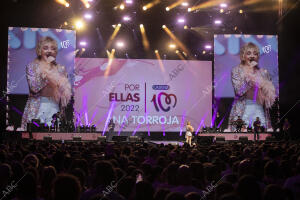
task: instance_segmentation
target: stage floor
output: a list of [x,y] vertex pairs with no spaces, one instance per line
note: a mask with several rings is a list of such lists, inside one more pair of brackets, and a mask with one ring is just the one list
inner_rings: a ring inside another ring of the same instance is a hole
[[[102,136],[102,133],[61,133],[37,132],[33,132],[32,135],[32,139],[37,140],[44,140],[44,137],[51,137],[53,141],[54,140],[72,140],[80,138],[81,141],[94,141],[98,140],[98,136]],[[239,137],[247,137],[249,141],[250,140],[254,141],[254,134],[252,133],[203,133],[199,134],[200,137],[205,136],[212,136],[214,141],[215,141],[217,137],[224,137],[226,142],[227,141],[232,141],[239,140]],[[267,136],[273,136],[269,133],[260,133],[259,136],[261,141],[265,141]],[[25,139],[30,139],[30,135],[27,131],[22,133],[22,138]],[[156,141],[167,141],[168,139],[167,132],[165,136],[161,136],[159,140],[156,139]],[[178,142],[183,140],[185,139],[179,136],[178,137]],[[151,136],[147,138],[148,139],[152,141]],[[176,141],[173,136],[172,141],[176,142]]]

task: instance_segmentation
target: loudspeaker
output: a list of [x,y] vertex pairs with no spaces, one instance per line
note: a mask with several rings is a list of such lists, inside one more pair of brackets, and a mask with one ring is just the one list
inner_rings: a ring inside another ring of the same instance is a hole
[[200,144],[212,144],[213,142],[213,140],[214,136],[201,136],[201,134],[197,136],[197,143]]
[[112,141],[119,142],[123,142],[127,141],[128,136],[113,136],[112,139]]
[[129,141],[132,142],[139,142],[139,137],[137,136],[129,136]]
[[216,142],[225,142],[225,137],[223,136],[216,136]]
[[98,141],[103,142],[107,141],[106,140],[106,136],[98,136]]
[[52,141],[52,137],[50,136],[44,136],[43,139],[45,141]]
[[248,142],[248,137],[246,136],[240,136],[239,139],[239,141],[244,142]]
[[74,136],[73,139],[73,141],[81,141],[81,136]]

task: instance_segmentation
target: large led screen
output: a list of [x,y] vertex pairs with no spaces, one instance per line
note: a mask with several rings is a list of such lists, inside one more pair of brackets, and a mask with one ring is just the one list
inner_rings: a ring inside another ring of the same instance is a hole
[[244,121],[246,127],[251,127],[258,116],[264,128],[271,128],[276,122],[273,118],[272,111],[274,107],[278,107],[279,85],[278,76],[278,43],[276,35],[235,35],[214,35],[214,84],[213,119],[213,124],[224,129],[235,130],[233,125],[235,120],[239,117]]
[[13,27],[9,27],[8,32],[8,56],[7,79],[7,91],[9,104],[7,118],[7,125],[11,125],[18,127],[26,128],[27,123],[31,123],[32,119],[37,119],[43,122],[47,123],[52,120],[52,115],[58,112],[65,114],[64,110],[67,106],[72,96],[72,88],[75,53],[76,38],[75,31],[71,30],[41,28]]
[[94,58],[77,58],[75,64],[75,80],[74,84],[75,94],[75,102],[74,106],[75,120],[75,126],[88,125],[95,125],[98,131],[107,131],[108,122],[112,119],[116,125],[114,130],[120,133],[122,131],[157,131],[166,132],[185,131],[186,121],[190,121],[197,131],[201,126],[210,125],[211,122],[212,90],[212,65],[210,61],[188,61],[176,60],[116,59]]

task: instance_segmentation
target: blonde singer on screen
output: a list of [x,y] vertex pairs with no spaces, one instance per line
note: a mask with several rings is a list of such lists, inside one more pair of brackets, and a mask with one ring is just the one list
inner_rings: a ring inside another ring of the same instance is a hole
[[191,144],[192,137],[192,133],[194,130],[194,128],[192,126],[190,121],[187,121],[186,130],[186,136],[185,134],[186,139],[186,143],[188,143],[191,147],[192,143]]
[[26,66],[26,76],[29,88],[29,97],[26,104],[22,119],[22,128],[26,129],[27,123],[30,123],[32,119],[39,119],[43,123],[47,123],[50,127],[53,114],[59,112],[62,108],[66,107],[70,99],[72,94],[71,89],[71,85],[68,79],[66,71],[64,66],[59,65],[56,61],[56,57],[58,52],[58,48],[57,43],[53,38],[49,37],[44,37],[37,43],[36,50],[37,58],[32,62]]
[[259,56],[259,48],[255,44],[251,43],[247,43],[240,51],[240,55],[241,63],[237,66],[233,68],[231,73],[232,83],[234,89],[235,95],[235,100],[231,111],[230,116],[229,122],[231,123],[236,120],[238,116],[241,116],[243,121],[245,122],[247,126],[252,126],[252,125],[257,116],[261,119],[261,125],[267,128],[270,127],[270,122],[269,118],[268,109],[273,105],[276,96],[275,92],[275,88],[272,82],[269,74],[267,70],[263,69],[258,66]]

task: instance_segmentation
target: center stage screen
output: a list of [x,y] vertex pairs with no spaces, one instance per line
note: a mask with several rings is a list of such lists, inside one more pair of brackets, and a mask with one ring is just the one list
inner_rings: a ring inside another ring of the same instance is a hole
[[98,131],[107,131],[109,121],[113,118],[115,125],[115,131],[152,131],[171,132],[184,131],[186,121],[190,121],[193,126],[199,130],[200,127],[211,123],[211,119],[212,95],[211,91],[212,85],[212,65],[210,61],[192,61],[170,60],[151,60],[115,59],[111,60],[102,58],[78,58],[75,63],[75,102],[74,106],[75,114],[75,125],[96,125]]

